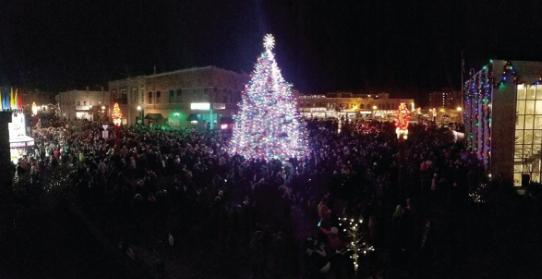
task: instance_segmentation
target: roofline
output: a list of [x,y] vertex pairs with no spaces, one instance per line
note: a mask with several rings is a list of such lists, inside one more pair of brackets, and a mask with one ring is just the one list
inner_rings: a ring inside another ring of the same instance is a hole
[[232,70],[229,70],[217,67],[213,65],[208,65],[210,66],[199,67],[195,67],[186,69],[182,69],[173,71],[155,74],[147,75],[143,77],[150,78],[159,77],[174,74],[188,72],[192,72],[204,70],[211,70],[213,69],[225,72],[228,72],[239,75],[247,75],[248,77],[248,74],[239,73]]
[[146,75],[141,75],[133,77],[124,78],[124,79],[113,80],[108,82],[109,84],[114,83],[125,82],[140,79],[153,78],[165,76],[173,74],[175,74],[187,72],[192,72],[206,70],[216,70],[224,72],[228,72],[234,74],[244,76],[250,76],[249,74],[236,72],[232,70],[229,70],[217,67],[213,65],[208,65],[210,66],[198,67],[194,67],[186,69],[183,69],[166,72],[154,74]]

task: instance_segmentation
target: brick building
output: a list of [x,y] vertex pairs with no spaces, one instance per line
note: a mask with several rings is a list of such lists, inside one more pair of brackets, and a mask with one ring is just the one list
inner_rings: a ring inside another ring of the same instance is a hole
[[109,82],[109,91],[111,95],[111,104],[119,103],[126,124],[132,125],[143,119],[144,123],[161,124],[167,123],[174,127],[186,127],[207,123],[213,126],[230,117],[237,111],[237,104],[241,99],[241,93],[250,76],[212,66],[208,66],[174,71],[113,81]]
[[97,121],[108,113],[110,102],[110,95],[108,91],[92,91],[88,90],[73,90],[59,93],[56,97],[56,100],[60,108],[59,113],[61,118],[72,119],[85,119]]

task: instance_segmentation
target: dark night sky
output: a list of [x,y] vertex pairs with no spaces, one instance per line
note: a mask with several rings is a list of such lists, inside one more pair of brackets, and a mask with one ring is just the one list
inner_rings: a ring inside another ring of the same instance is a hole
[[542,6],[539,1],[490,0],[352,0],[328,1],[324,0],[274,1],[254,0],[140,1],[136,0],[110,1],[83,0],[67,1],[37,0],[0,1],[0,81],[4,84],[25,84],[45,90],[61,90],[106,85],[108,80],[152,73],[154,64],[159,72],[197,66],[214,65],[238,71],[250,72],[257,57],[261,51],[263,35],[269,32],[275,34],[277,59],[286,79],[302,92],[317,93],[338,90],[354,90],[372,93],[386,90],[395,96],[407,96],[422,99],[424,93],[444,87],[460,87],[461,50],[464,50],[467,68],[479,67],[490,58],[542,61]]

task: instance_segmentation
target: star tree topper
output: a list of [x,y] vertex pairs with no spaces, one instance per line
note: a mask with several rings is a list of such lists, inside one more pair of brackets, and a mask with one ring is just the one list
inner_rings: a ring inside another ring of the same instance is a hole
[[268,34],[264,37],[264,46],[266,50],[271,50],[273,49],[275,44],[275,40],[273,36],[274,35]]

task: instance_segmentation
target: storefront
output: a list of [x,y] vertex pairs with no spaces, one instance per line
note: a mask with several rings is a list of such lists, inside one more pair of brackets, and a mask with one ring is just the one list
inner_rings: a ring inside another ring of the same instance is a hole
[[76,110],[75,115],[76,119],[85,119],[91,121],[93,120],[93,117],[92,106],[88,106],[84,105],[86,106],[76,106]]

